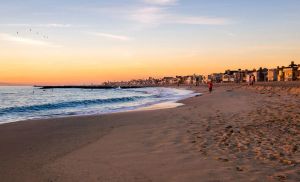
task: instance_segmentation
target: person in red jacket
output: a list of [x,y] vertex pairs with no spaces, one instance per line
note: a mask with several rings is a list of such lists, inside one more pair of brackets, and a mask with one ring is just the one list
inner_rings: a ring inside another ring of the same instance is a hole
[[209,91],[211,94],[213,87],[213,83],[210,81],[208,84]]

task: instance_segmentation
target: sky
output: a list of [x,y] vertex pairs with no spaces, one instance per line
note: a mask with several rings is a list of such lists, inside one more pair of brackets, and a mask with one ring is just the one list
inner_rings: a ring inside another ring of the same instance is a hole
[[8,0],[0,0],[0,82],[26,84],[96,84],[109,80],[113,81],[140,78],[198,74],[207,74],[215,72],[223,72],[227,69],[250,69],[262,67],[272,68],[277,66],[288,65],[292,60],[300,65],[300,0],[294,0]]

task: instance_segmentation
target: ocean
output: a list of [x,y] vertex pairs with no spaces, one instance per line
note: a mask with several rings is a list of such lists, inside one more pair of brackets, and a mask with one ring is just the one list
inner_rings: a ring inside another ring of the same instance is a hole
[[168,102],[175,102],[179,100],[197,95],[193,91],[180,89],[157,87],[145,88],[123,89],[50,89],[44,90],[39,88],[28,86],[0,86],[0,124],[11,122],[34,119],[38,119],[59,117],[83,115],[90,115],[110,113],[135,110],[151,106],[156,104]]

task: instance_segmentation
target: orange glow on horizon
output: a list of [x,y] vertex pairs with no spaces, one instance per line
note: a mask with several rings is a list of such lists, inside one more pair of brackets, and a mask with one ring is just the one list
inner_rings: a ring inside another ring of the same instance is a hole
[[264,67],[273,68],[277,66],[288,65],[291,60],[294,60],[297,64],[297,58],[300,58],[300,56],[291,59],[289,54],[285,55],[262,56],[262,55],[243,57],[240,55],[232,56],[234,55],[220,56],[212,56],[203,58],[199,56],[187,57],[178,55],[178,57],[167,57],[160,59],[151,58],[140,61],[142,59],[136,58],[130,60],[114,59],[110,62],[103,63],[103,61],[95,61],[91,58],[82,61],[77,58],[61,59],[53,57],[41,60],[34,58],[21,59],[19,58],[7,58],[5,62],[1,58],[0,78],[0,82],[11,83],[36,85],[41,84],[58,85],[81,84],[99,84],[106,81],[126,81],[131,79],[148,78],[149,76],[157,78],[168,76],[200,74],[209,74],[215,72],[223,72],[227,69],[250,69]]
[[228,69],[250,69],[262,67],[271,68],[288,65],[292,61],[300,65],[299,17],[300,19],[299,8],[300,2],[294,0],[278,1],[273,6],[261,0],[243,1],[205,1],[161,0],[151,1],[147,0],[123,1],[118,0],[108,1],[61,1],[54,3],[49,0],[41,2],[31,2],[16,1],[4,1],[0,7],[0,83],[61,85],[74,84],[97,84],[107,81],[126,81],[134,79],[153,77],[158,78],[169,76],[199,74],[204,75],[223,72]]

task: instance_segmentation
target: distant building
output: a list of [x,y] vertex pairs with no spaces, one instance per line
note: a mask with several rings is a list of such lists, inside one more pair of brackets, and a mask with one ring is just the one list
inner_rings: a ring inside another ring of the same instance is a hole
[[294,64],[293,60],[290,65],[288,67],[284,67],[283,69],[284,77],[284,81],[293,81],[297,80],[298,74],[298,68],[299,66],[295,64]]
[[[300,70],[297,70],[297,80],[300,80]],[[300,65],[299,66],[300,68]]]
[[208,74],[210,75],[205,75],[203,81],[203,83],[207,83],[213,81],[212,76],[213,78],[212,74]]
[[222,82],[223,77],[223,73],[212,73],[214,74],[210,75],[210,78],[212,82],[218,83]]
[[222,76],[222,82],[226,83],[229,82],[234,82],[235,80],[235,74],[239,71],[236,71],[226,70],[224,74]]
[[260,68],[260,69],[253,72],[253,74],[256,78],[257,83],[258,82],[261,82],[268,81],[268,75],[267,77],[268,73],[268,69],[266,68]]
[[103,85],[112,86],[127,86],[125,85],[134,86],[157,86],[174,85],[178,85],[178,86],[182,84],[187,85],[194,85],[198,86],[201,83],[206,83],[210,81],[217,83],[223,82],[225,83],[230,82],[234,82],[238,83],[243,82],[249,82],[251,77],[251,76],[255,76],[255,80],[259,82],[266,81],[289,81],[300,80],[300,65],[297,65],[292,61],[288,67],[283,67],[285,66],[279,67],[279,66],[275,69],[260,68],[257,70],[251,70],[253,71],[237,69],[239,70],[227,70],[223,73],[215,73],[204,76],[195,74],[186,76],[166,77],[155,79],[157,78],[150,77],[147,79],[135,79],[128,81],[108,81],[103,83]]
[[193,76],[176,76],[176,79],[175,77],[177,84],[186,84],[184,85],[188,84],[186,85],[192,84],[192,78],[191,77]]
[[250,82],[250,77],[254,75],[252,74],[256,71],[255,70],[251,71],[247,70],[243,71],[245,72],[243,79],[244,82]]
[[184,80],[184,83],[188,85],[190,85],[194,84],[194,77],[192,76],[186,76]]
[[283,70],[284,74],[284,81],[293,81],[295,77],[294,78],[294,73],[293,68],[289,67],[285,67]]
[[243,78],[245,74],[245,72],[240,69],[239,70],[233,73],[234,77],[234,82],[239,83],[243,82]]
[[285,77],[283,69],[285,68],[283,67],[277,67],[277,73],[278,73],[277,77],[277,81],[284,81],[285,80],[284,75]]
[[194,75],[195,79],[195,83],[197,87],[198,86],[200,85],[200,82],[201,84],[203,80],[203,76],[201,75]]
[[175,78],[171,77],[166,77],[162,78],[162,83],[165,85],[173,84],[173,79]]
[[277,71],[279,70],[275,69],[269,69],[268,72],[267,77],[268,75],[268,80],[269,82],[276,81],[277,81],[278,77]]

